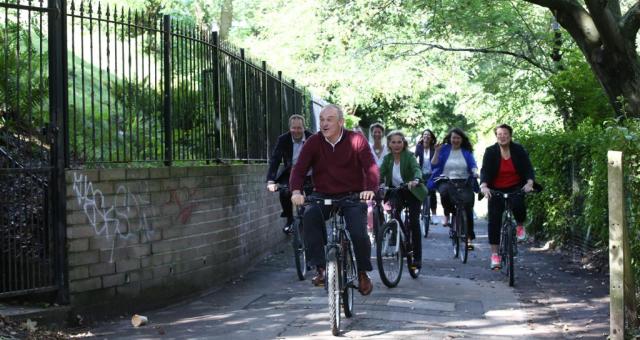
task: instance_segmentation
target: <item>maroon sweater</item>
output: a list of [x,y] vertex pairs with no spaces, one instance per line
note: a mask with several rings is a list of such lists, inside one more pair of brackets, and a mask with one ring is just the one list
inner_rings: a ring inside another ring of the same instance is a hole
[[339,194],[369,190],[373,191],[377,190],[379,182],[379,171],[372,154],[367,140],[362,134],[353,132],[345,129],[341,140],[336,144],[335,148],[327,142],[320,131],[308,138],[303,147],[291,174],[289,187],[293,190],[302,190],[305,175],[311,167],[312,175],[314,186],[314,191],[324,194]]

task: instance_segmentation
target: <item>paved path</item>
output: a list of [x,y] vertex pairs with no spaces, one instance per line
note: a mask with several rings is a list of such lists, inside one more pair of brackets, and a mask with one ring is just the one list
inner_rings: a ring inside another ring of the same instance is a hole
[[[388,289],[382,284],[376,271],[371,273],[375,288],[370,296],[364,297],[357,294],[355,303],[356,313],[352,319],[343,319],[341,337],[375,339],[513,339],[549,339],[583,337],[602,338],[608,315],[606,296],[591,302],[593,309],[588,309],[589,302],[579,301],[570,306],[571,298],[554,299],[554,293],[536,284],[532,274],[517,278],[515,289],[509,287],[503,274],[488,270],[489,252],[486,243],[486,223],[479,221],[477,228],[478,237],[476,251],[472,252],[466,265],[453,258],[447,240],[447,228],[433,227],[429,238],[423,244],[425,257],[423,273],[418,279],[412,279],[405,270],[398,288]],[[325,289],[313,287],[309,280],[298,282],[293,268],[289,248],[284,248],[254,268],[243,277],[193,301],[144,314],[150,319],[150,325],[133,329],[128,319],[104,323],[91,330],[98,338],[155,339],[332,339],[328,322],[327,299]],[[572,312],[573,308],[587,309],[567,325],[559,305]],[[529,259],[530,252],[523,250],[520,261]],[[601,295],[602,289],[595,291],[591,286],[590,295]],[[519,269],[540,274],[522,264]],[[526,291],[518,292],[519,285]],[[546,268],[545,263],[541,263],[540,268]]]

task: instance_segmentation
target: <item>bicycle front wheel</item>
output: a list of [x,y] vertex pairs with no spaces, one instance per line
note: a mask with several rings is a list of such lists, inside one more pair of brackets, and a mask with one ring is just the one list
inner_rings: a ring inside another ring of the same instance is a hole
[[306,276],[307,268],[304,242],[302,234],[301,224],[298,218],[293,224],[292,246],[294,254],[294,261],[296,266],[296,270],[299,280],[304,280]]
[[515,225],[510,222],[506,222],[510,225],[507,225],[507,238],[506,236],[507,244],[506,242],[507,250],[507,270],[508,274],[509,286],[514,286],[515,281],[514,264],[514,254],[515,232]]
[[381,280],[387,287],[392,288],[396,286],[400,280],[402,274],[403,258],[401,247],[402,242],[400,226],[397,220],[393,219],[384,225],[376,239],[376,253],[378,269]]
[[345,317],[349,318],[352,317],[354,308],[354,283],[357,279],[357,272],[355,258],[352,245],[350,241],[344,242],[347,246],[343,248],[343,261],[341,261],[342,265],[343,281],[342,300],[342,304]]
[[463,264],[466,264],[468,257],[468,238],[467,233],[468,227],[467,229],[468,224],[466,212],[463,207],[459,212],[456,213],[456,220],[457,234],[459,241],[459,246],[461,252],[460,255],[460,259]]
[[458,258],[460,253],[460,248],[459,239],[457,231],[458,227],[457,215],[453,215],[455,216],[452,216],[452,220],[450,228],[450,237],[452,245],[454,256],[454,258]]
[[428,194],[423,203],[421,217],[420,222],[421,220],[421,228],[423,237],[426,238],[428,237],[431,220],[430,201],[429,195]]
[[340,324],[340,301],[341,295],[340,288],[339,267],[336,259],[332,261],[327,262],[326,275],[326,281],[328,293],[329,311],[330,321],[332,333],[335,337],[339,334]]

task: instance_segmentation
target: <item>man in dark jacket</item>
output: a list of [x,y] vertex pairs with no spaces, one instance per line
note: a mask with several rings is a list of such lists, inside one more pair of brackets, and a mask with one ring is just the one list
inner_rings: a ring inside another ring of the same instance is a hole
[[[304,117],[300,115],[293,115],[289,117],[289,131],[279,136],[271,157],[269,163],[269,167],[267,175],[267,189],[272,192],[278,191],[278,184],[283,185],[288,185],[290,173],[293,166],[297,161],[301,149],[307,138],[313,134],[304,129]],[[280,189],[280,201],[282,208],[281,217],[286,217],[286,222],[283,228],[284,233],[289,233],[293,219],[293,212],[291,198],[291,191],[287,189]],[[279,167],[282,161],[284,167]]]

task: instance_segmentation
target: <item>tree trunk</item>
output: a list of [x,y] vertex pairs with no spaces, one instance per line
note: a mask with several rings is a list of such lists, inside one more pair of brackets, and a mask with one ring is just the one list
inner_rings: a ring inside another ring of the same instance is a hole
[[233,0],[224,0],[222,6],[220,17],[219,25],[220,29],[219,36],[221,40],[227,40],[230,28],[231,28],[233,17]]
[[606,47],[593,50],[590,54],[585,54],[587,60],[596,76],[605,90],[611,104],[619,115],[625,114],[632,117],[640,117],[640,63],[635,50],[623,52],[616,52]]
[[636,49],[635,41],[640,27],[640,1],[629,8],[626,14],[622,15],[618,1],[585,0],[586,9],[578,0],[523,0],[550,9],[560,25],[566,29],[580,48],[595,75],[601,84],[611,104],[619,116],[624,115],[632,117],[640,117],[640,61]]

